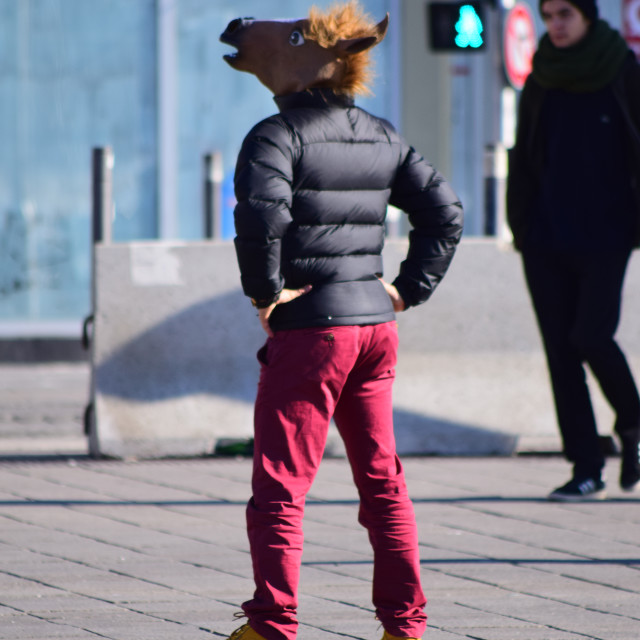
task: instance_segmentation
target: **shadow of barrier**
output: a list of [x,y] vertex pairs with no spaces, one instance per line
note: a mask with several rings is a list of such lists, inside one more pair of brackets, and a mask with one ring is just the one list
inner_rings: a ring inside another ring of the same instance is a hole
[[[258,376],[256,353],[265,340],[254,310],[240,290],[235,252],[231,242],[206,241],[185,243],[157,242],[95,245],[94,262],[95,291],[91,353],[91,396],[86,418],[90,455],[134,459],[210,455],[220,441],[249,439],[252,434],[252,414]],[[400,347],[395,392],[394,414],[398,451],[403,454],[468,455],[509,455],[517,451],[523,436],[541,434],[558,442],[540,345],[516,254],[501,249],[494,241],[462,242],[462,246],[439,290],[427,304],[398,316]],[[406,252],[406,241],[388,241],[384,254],[386,275],[391,280]],[[332,425],[326,455],[343,455],[342,444]]]

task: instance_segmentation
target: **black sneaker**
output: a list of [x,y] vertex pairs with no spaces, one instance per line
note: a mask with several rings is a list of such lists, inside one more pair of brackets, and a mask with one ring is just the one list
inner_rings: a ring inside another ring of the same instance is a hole
[[623,441],[623,446],[620,479],[620,485],[623,491],[631,492],[640,489],[640,443],[636,437],[630,441]]
[[554,501],[574,502],[590,500],[604,500],[606,497],[606,488],[605,484],[602,480],[595,478],[574,478],[564,485],[554,490],[548,497],[549,500]]

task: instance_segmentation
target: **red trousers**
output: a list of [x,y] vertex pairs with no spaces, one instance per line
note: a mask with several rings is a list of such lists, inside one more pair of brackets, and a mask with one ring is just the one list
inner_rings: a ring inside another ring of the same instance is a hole
[[242,606],[252,628],[268,640],[294,640],[297,632],[297,595],[303,544],[302,526],[305,498],[322,459],[331,417],[342,436],[360,498],[359,521],[367,530],[374,553],[373,600],[377,617],[388,632],[401,637],[421,637],[426,625],[425,598],[420,585],[418,542],[414,511],[406,487],[403,470],[396,453],[392,419],[392,386],[395,374],[398,341],[396,324],[315,328],[277,332],[257,354],[262,366],[255,409],[255,434],[252,495],[247,508],[247,524],[256,588],[253,598]]

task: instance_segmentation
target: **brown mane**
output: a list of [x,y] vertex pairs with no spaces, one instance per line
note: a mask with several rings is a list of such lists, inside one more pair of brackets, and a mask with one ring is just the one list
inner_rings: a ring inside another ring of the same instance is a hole
[[[310,9],[307,26],[304,35],[318,43],[321,47],[330,48],[340,40],[369,36],[375,29],[377,23],[365,13],[355,0],[349,2],[332,5],[324,14],[318,7],[314,6]],[[362,52],[344,57],[345,68],[337,86],[331,86],[336,92],[351,95],[371,95],[369,85],[373,78],[372,64],[369,49]]]

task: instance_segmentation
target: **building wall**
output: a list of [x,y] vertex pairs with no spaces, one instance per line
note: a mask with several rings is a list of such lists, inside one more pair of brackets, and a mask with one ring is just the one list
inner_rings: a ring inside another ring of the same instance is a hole
[[[202,197],[203,155],[221,150],[224,162],[223,237],[232,237],[232,169],[243,136],[252,124],[276,110],[270,94],[254,77],[231,70],[221,58],[228,49],[217,40],[220,32],[238,13],[263,18],[298,18],[309,4],[294,0],[244,0],[241,7],[229,0],[0,0],[0,273],[0,337],[78,335],[81,321],[91,310],[91,149],[98,146],[111,146],[115,155],[113,240],[121,242],[159,238],[193,240],[203,237]],[[491,11],[488,51],[465,56],[434,54],[427,45],[426,0],[362,0],[367,10],[377,19],[389,11],[392,23],[386,40],[374,50],[377,72],[373,97],[357,101],[360,105],[393,121],[412,144],[444,173],[461,197],[467,211],[467,235],[482,234],[485,211],[483,180],[485,147],[496,140],[499,123],[497,98],[502,81],[499,11]],[[602,15],[618,28],[621,24],[620,0],[600,0]],[[326,7],[332,0],[315,3]]]
[[430,53],[427,42],[426,2],[402,2],[403,47],[402,56],[402,84],[403,90],[402,113],[402,125],[404,134],[413,146],[436,166],[446,176],[451,175],[452,165],[450,138],[451,93],[448,61],[449,56],[435,56]]
[[[252,76],[231,70],[221,57],[230,50],[217,39],[232,18],[249,15],[264,19],[303,17],[307,7],[297,0],[244,0],[241,4],[228,0],[0,0],[0,255],[0,338],[79,334],[80,321],[90,312],[91,256],[91,154],[94,147],[110,146],[114,152],[113,187],[114,211],[112,235],[115,242],[166,238],[192,240],[203,237],[203,154],[221,150],[224,161],[224,237],[232,237],[231,213],[233,206],[232,173],[242,138],[253,124],[277,110],[269,92]],[[393,34],[374,51],[378,72],[373,97],[359,102],[374,112],[396,121],[399,92],[393,71],[395,43]],[[399,0],[364,0],[367,11],[380,20]],[[326,7],[330,0],[315,3]]]
[[89,212],[91,147],[110,144],[118,149],[118,170],[114,179],[119,196],[113,235],[119,239],[155,235],[156,178],[156,141],[155,76],[152,72],[155,54],[154,0],[91,0],[0,0],[0,141],[0,269],[0,320],[23,328],[30,319],[53,322],[86,314],[90,279]]

